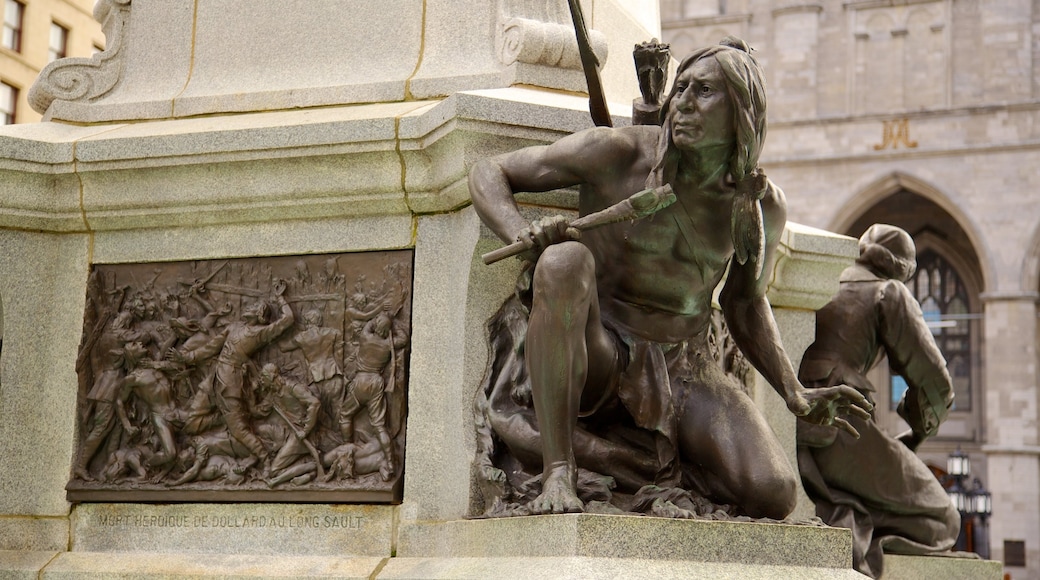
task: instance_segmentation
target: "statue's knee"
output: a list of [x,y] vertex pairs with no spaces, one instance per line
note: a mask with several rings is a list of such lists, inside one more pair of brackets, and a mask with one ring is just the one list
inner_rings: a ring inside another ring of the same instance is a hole
[[797,504],[797,481],[793,472],[778,471],[770,476],[758,479],[753,486],[749,486],[744,508],[749,516],[770,518],[780,520],[785,518],[793,512]]
[[588,291],[595,279],[595,261],[590,251],[583,244],[576,242],[565,242],[547,247],[538,260],[534,274],[534,292],[551,292],[555,294],[567,291]]

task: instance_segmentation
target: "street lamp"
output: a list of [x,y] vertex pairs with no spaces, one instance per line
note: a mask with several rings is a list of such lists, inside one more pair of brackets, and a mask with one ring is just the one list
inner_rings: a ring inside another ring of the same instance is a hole
[[973,489],[971,494],[972,504],[972,512],[980,516],[984,519],[992,514],[992,495],[989,491],[985,489],[981,482],[978,478],[974,478]]
[[971,509],[969,492],[965,490],[961,482],[963,476],[954,476],[952,483],[946,490],[952,504],[957,510],[963,514]]
[[949,454],[947,461],[947,469],[948,475],[966,477],[970,474],[970,457],[962,451],[958,445],[956,450]]
[[[970,458],[959,447],[949,455],[947,461],[947,485],[946,490],[952,504],[961,515],[961,531],[957,540],[956,549],[979,553],[984,558],[989,558],[988,540],[986,530],[986,518],[992,514],[992,494],[985,489],[978,478],[974,478],[970,489],[967,484],[970,476]],[[975,523],[977,517],[982,524],[977,531]],[[976,542],[976,535],[981,536],[980,541]]]

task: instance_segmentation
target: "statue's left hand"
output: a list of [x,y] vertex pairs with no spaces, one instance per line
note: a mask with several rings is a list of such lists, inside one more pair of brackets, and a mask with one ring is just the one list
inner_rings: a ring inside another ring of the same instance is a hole
[[873,407],[859,391],[846,385],[837,386],[806,389],[801,392],[801,404],[797,401],[789,402],[788,406],[794,413],[810,423],[818,425],[833,425],[844,430],[853,436],[859,439],[859,432],[847,421],[842,417],[851,414],[868,421]]
[[523,243],[527,250],[529,258],[536,259],[548,246],[570,240],[579,240],[582,232],[571,226],[569,220],[560,214],[549,217],[539,218],[532,222],[530,226],[520,231],[517,236],[517,241]]

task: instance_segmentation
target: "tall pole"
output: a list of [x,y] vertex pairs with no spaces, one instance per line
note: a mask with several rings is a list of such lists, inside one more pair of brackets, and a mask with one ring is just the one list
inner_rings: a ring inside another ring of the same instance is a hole
[[576,34],[580,57],[588,88],[590,113],[595,126],[613,127],[599,74],[599,68],[600,64],[592,48],[587,27],[579,0],[568,0],[569,7]]

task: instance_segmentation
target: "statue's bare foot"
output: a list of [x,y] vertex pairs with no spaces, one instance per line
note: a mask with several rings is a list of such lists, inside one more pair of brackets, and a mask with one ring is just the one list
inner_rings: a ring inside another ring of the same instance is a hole
[[91,482],[96,480],[92,477],[87,470],[81,467],[77,467],[73,469],[73,475],[85,481]]
[[578,513],[584,512],[584,504],[577,496],[574,479],[571,475],[571,469],[565,465],[553,467],[544,479],[542,493],[527,505],[532,514]]
[[392,460],[388,458],[380,468],[379,472],[381,477],[383,481],[389,481],[392,477],[395,470],[394,464]]

